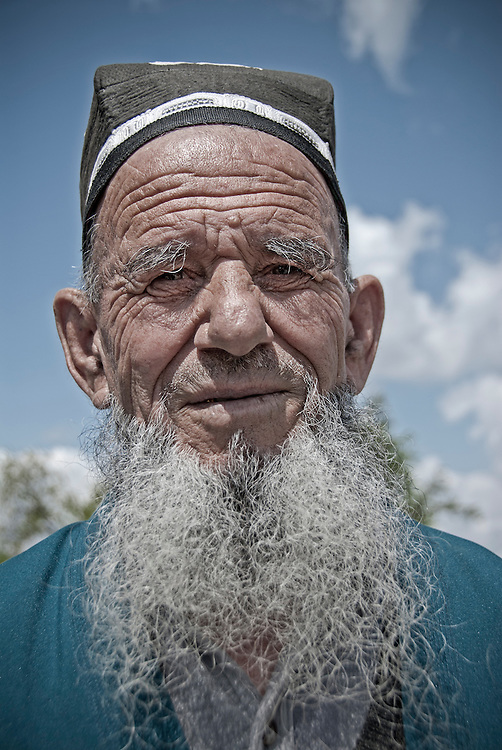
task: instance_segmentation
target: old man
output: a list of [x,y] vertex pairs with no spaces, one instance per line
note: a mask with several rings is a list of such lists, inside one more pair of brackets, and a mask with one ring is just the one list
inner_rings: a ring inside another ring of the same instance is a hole
[[476,546],[413,523],[403,511],[401,481],[387,469],[388,448],[381,427],[353,402],[371,371],[383,318],[383,294],[378,280],[369,276],[350,278],[346,211],[336,175],[333,94],[328,82],[308,76],[235,66],[157,63],[98,68],[82,160],[83,286],[58,292],[54,311],[68,366],[76,382],[105,416],[94,443],[107,495],[90,522],[72,525],[2,567],[1,747],[13,750],[155,748],[204,750],[420,748],[496,748],[502,740],[500,713],[500,565],[496,557]]

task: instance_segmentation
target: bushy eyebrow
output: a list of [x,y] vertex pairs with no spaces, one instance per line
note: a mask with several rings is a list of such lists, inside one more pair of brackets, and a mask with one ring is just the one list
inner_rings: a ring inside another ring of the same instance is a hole
[[[174,272],[183,268],[186,261],[186,257],[191,244],[186,241],[172,240],[163,245],[142,247],[123,265],[122,272],[127,278],[134,278],[161,268],[166,271]],[[272,238],[264,243],[265,250],[284,259],[290,265],[297,265],[306,270],[315,270],[320,272],[332,269],[337,263],[330,253],[314,239],[290,237],[292,238]]]
[[265,243],[265,247],[268,251],[285,259],[291,265],[297,265],[306,270],[312,269],[320,272],[332,269],[336,263],[331,253],[324,248],[317,242],[313,239],[303,238],[274,238],[269,240]]
[[163,245],[152,247],[146,247],[142,248],[131,258],[125,263],[122,270],[124,275],[129,278],[133,278],[159,268],[172,272],[182,269],[185,263],[187,252],[190,246],[190,242],[173,240]]

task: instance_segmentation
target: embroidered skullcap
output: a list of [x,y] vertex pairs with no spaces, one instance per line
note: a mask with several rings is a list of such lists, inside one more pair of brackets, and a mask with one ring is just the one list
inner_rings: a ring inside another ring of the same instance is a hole
[[324,176],[333,195],[341,223],[346,224],[346,209],[335,172],[335,129],[332,87],[329,82],[313,76],[232,65],[201,63],[142,63],[106,65],[97,69],[94,80],[94,93],[82,156],[80,187],[81,209],[84,228],[84,256],[87,251],[88,232],[99,199],[112,176],[134,151],[153,138],[181,127],[205,124],[233,124],[264,131],[289,143],[305,154]]

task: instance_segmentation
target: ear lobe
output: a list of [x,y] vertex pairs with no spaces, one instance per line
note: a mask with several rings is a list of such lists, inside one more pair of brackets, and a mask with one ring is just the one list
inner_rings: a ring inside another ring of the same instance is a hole
[[349,326],[345,354],[348,381],[353,387],[355,393],[359,393],[365,384],[373,363],[377,348],[384,317],[385,308],[383,290],[379,280],[373,276],[365,275],[355,280],[355,291],[351,294],[350,307]]
[[54,311],[58,333],[62,344],[68,368],[72,376],[81,389],[87,394],[97,408],[106,408],[110,393],[106,376],[103,367],[101,353],[101,344],[95,316],[84,294],[80,290],[68,288],[59,291],[56,295],[54,301]]

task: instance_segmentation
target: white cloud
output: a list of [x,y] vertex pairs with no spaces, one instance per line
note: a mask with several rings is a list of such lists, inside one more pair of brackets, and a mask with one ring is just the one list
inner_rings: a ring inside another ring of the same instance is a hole
[[46,464],[47,468],[51,471],[55,471],[64,481],[67,490],[73,493],[80,500],[84,503],[88,502],[90,492],[96,481],[89,467],[82,459],[78,450],[67,447],[55,447],[46,451],[36,451],[35,455]]
[[349,55],[354,59],[359,60],[367,53],[371,55],[384,78],[392,88],[402,91],[406,89],[402,73],[402,66],[408,52],[412,28],[421,8],[421,0],[343,0],[343,11],[342,28],[349,46]]
[[455,422],[468,416],[473,417],[473,424],[470,431],[471,437],[483,441],[493,456],[496,468],[502,479],[502,376],[493,374],[487,374],[478,378],[467,381],[453,387],[446,393],[440,404],[441,411],[447,420]]
[[358,207],[349,210],[352,266],[355,274],[373,273],[382,281],[386,297],[386,319],[374,371],[378,376],[410,382],[441,382],[502,369],[502,348],[498,343],[502,338],[502,255],[497,261],[489,261],[466,250],[458,253],[459,272],[446,289],[443,304],[436,303],[428,293],[418,288],[413,277],[412,262],[419,253],[441,247],[445,220],[438,211],[409,202],[395,221],[381,216],[367,216]]
[[481,472],[455,472],[444,466],[436,456],[428,456],[417,464],[415,471],[418,486],[425,486],[434,475],[440,473],[448,492],[460,506],[477,508],[479,516],[474,518],[445,512],[439,514],[434,519],[434,527],[475,542],[502,556],[502,475]]
[[39,461],[51,472],[58,476],[64,483],[65,490],[73,494],[78,501],[84,504],[88,502],[90,492],[96,481],[89,466],[82,458],[77,448],[57,446],[47,450],[24,451],[17,453],[10,453],[0,447],[0,465],[10,456],[21,459],[32,456]]

